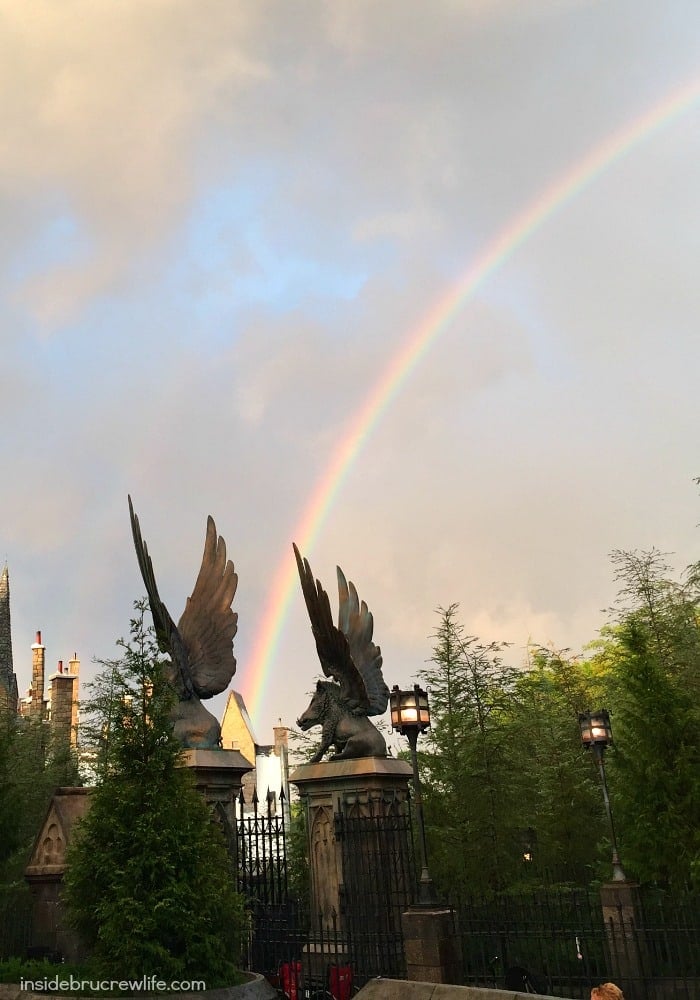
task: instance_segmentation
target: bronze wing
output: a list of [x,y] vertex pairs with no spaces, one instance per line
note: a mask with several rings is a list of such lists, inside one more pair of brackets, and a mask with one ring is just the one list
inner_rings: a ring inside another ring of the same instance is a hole
[[225,540],[217,532],[213,518],[209,515],[202,563],[192,594],[187,600],[186,607],[177,625],[186,649],[192,686],[200,698],[211,697],[227,689],[236,669],[236,661],[233,652],[233,640],[236,634],[238,616],[231,607],[237,588],[238,578],[232,562],[227,560]]
[[314,579],[308,560],[302,558],[296,546],[293,545],[303,592],[321,665],[325,676],[334,678],[340,684],[342,696],[350,710],[359,714],[369,714],[371,705],[363,675],[354,661],[348,637],[344,631],[334,625],[328,595],[319,581]]
[[385,712],[389,697],[389,690],[383,678],[381,649],[372,642],[373,630],[373,617],[364,600],[360,603],[354,583],[347,581],[340,567],[337,567],[339,598],[338,627],[346,636],[352,660],[363,679],[369,705],[366,715],[380,715]]
[[159,596],[151,560],[145,543],[142,538],[138,519],[129,495],[128,499],[133,538],[139,567],[147,592],[159,649],[171,657],[175,676],[173,680],[180,696],[184,698],[190,698],[193,692],[187,661],[187,655],[178,629]]

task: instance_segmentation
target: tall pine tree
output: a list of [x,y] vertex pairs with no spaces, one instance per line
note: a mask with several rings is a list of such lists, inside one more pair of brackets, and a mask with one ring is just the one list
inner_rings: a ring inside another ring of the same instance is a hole
[[240,954],[243,919],[242,901],[234,890],[230,862],[221,833],[193,784],[187,768],[180,765],[181,748],[173,735],[169,712],[173,695],[165,680],[152,631],[144,626],[144,602],[137,602],[129,641],[120,641],[123,659],[107,666],[112,694],[93,703],[96,724],[92,728],[103,740],[99,781],[91,797],[91,807],[70,847],[64,894],[74,924],[91,953],[95,970],[105,977],[127,979],[157,974],[163,980],[204,979],[208,987],[232,983]]
[[457,605],[437,609],[440,619],[430,666],[419,675],[429,689],[432,725],[421,741],[420,761],[425,777],[424,799],[432,874],[445,891],[464,893],[501,888],[511,880],[518,864],[517,766],[509,728],[509,700],[516,674],[501,661],[502,644],[483,645],[474,637],[466,636],[457,616]]

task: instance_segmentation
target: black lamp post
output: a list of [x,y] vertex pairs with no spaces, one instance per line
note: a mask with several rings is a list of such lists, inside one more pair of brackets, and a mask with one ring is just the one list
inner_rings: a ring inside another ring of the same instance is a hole
[[595,713],[588,712],[579,715],[579,723],[582,743],[587,749],[591,749],[595,757],[600,773],[605,807],[610,828],[612,844],[612,854],[613,882],[623,882],[627,880],[619,858],[615,830],[608,792],[604,762],[604,753],[607,747],[612,744],[613,740],[609,714],[607,710],[602,709]]
[[406,736],[410,746],[413,770],[414,788],[414,797],[419,826],[421,858],[421,873],[418,890],[418,904],[428,906],[437,904],[433,883],[428,870],[426,837],[422,798],[417,756],[417,743],[418,735],[430,727],[430,712],[427,693],[416,684],[412,690],[402,691],[395,685],[390,695],[391,724],[393,729]]

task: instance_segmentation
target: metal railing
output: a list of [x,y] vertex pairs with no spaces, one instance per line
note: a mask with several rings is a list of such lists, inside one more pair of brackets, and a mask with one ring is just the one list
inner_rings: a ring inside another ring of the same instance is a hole
[[0,895],[0,961],[25,956],[31,944],[32,928],[32,902],[27,892],[8,890]]
[[632,912],[621,907],[605,920],[598,889],[552,888],[521,893],[502,893],[489,898],[462,899],[457,906],[464,968],[464,984],[484,987],[518,988],[508,983],[510,969],[527,970],[538,992],[556,996],[588,1000],[591,986],[612,980],[623,988],[626,1000],[700,1000],[700,898],[693,892],[670,894],[649,888],[638,890],[638,903]]

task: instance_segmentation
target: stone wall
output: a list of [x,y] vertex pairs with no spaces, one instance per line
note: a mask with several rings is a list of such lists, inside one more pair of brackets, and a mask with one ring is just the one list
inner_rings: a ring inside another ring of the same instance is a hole
[[[493,989],[485,989],[467,986],[460,986],[387,979],[375,979],[368,982],[358,995],[364,1000],[515,1000],[519,998],[532,1000],[532,995],[527,993],[519,993]],[[540,996],[539,1000],[555,1000],[555,998]]]

